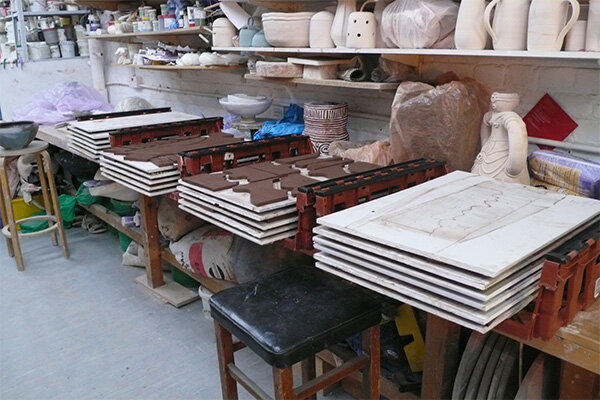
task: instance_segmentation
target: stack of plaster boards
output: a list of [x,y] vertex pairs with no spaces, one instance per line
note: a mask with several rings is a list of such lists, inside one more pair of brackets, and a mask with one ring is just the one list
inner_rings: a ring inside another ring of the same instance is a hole
[[480,332],[486,332],[524,307],[535,297],[545,254],[600,219],[600,201],[565,195],[458,171],[405,190],[340,212],[319,218],[315,229],[314,246],[318,251],[315,255],[317,267],[383,294]]

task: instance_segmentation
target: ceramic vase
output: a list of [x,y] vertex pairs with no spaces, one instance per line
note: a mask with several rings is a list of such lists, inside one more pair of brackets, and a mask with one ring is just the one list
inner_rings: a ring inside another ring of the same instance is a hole
[[349,16],[351,13],[356,11],[356,0],[338,0],[337,6],[330,32],[331,38],[336,46],[337,47],[346,47],[347,25]]
[[[496,50],[525,50],[527,47],[527,40],[528,20],[530,4],[530,0],[492,0],[485,9],[483,21],[486,29],[492,39],[493,48]],[[495,7],[493,26],[491,23],[491,14]]]
[[455,33],[455,40],[456,48],[462,50],[481,50],[486,47],[487,39],[487,33],[485,29],[483,17],[486,6],[486,0],[462,0],[460,6],[457,18]]
[[600,0],[589,0],[589,8],[587,28],[586,35],[585,50],[590,51],[600,51]]
[[[560,51],[566,35],[575,24],[578,18],[580,10],[579,4],[577,0],[533,0],[530,9],[528,23],[527,49],[535,51]],[[567,19],[569,12],[569,3],[572,8],[571,17],[567,23]]]
[[374,13],[363,11],[365,6],[370,3],[374,2],[374,0],[367,0],[361,7],[360,11],[351,13],[348,18],[347,27],[346,47],[355,48],[374,48],[376,44],[376,36],[377,26]]
[[579,20],[569,32],[566,36],[565,41],[565,51],[584,51],[585,49],[587,22],[588,21],[583,20]]

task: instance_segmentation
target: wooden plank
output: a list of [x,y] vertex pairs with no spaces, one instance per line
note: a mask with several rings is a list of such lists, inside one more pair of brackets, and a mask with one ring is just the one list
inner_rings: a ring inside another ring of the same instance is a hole
[[320,80],[316,79],[294,78],[270,78],[262,77],[252,74],[245,74],[244,77],[247,80],[288,84],[294,84],[318,86],[322,86],[357,89],[363,89],[384,91],[389,90],[396,90],[400,83],[369,82],[352,82],[336,79],[324,79]]
[[235,380],[229,373],[228,366],[234,363],[234,353],[232,336],[225,328],[215,321],[214,323],[216,339],[217,353],[219,368],[219,372],[222,391],[222,399],[235,400],[238,398],[237,384]]
[[148,282],[146,274],[138,276],[134,281],[140,285],[162,301],[178,308],[188,304],[199,299],[198,291],[191,290],[173,281],[167,277],[163,278],[165,283],[158,287],[152,287]]
[[459,348],[461,327],[458,325],[432,314],[428,314],[427,320],[425,354],[421,398],[426,399],[446,399],[451,397],[455,376],[457,371],[460,358]]
[[599,389],[600,377],[599,375],[575,365],[567,362],[562,362],[561,367],[559,394],[560,399],[576,400],[583,399],[597,399],[600,395]]
[[146,263],[147,283],[151,288],[156,288],[165,284],[165,282],[162,271],[161,254],[161,250],[159,240],[159,236],[157,216],[157,212],[158,206],[156,198],[141,195],[140,198],[140,209],[142,221],[142,226],[146,233],[147,240],[145,250]]
[[94,215],[110,226],[129,237],[134,241],[144,247],[146,246],[146,241],[143,233],[140,228],[126,227],[121,224],[121,217],[113,213],[105,207],[99,204],[92,204],[88,206],[78,205],[90,213]]
[[261,388],[253,381],[240,369],[233,363],[228,363],[227,367],[229,374],[255,398],[261,400],[272,400],[272,398]]
[[[294,389],[294,395],[298,398],[305,398],[313,395],[325,388],[330,386],[334,383],[339,381],[344,377],[354,372],[365,368],[369,362],[369,356],[362,354],[364,355],[357,356],[345,362],[341,365],[323,374],[311,381],[303,384]],[[364,381],[369,381],[368,379]]]
[[171,30],[167,30],[147,32],[140,32],[117,34],[93,35],[87,36],[88,39],[115,39],[126,38],[147,37],[166,36],[189,35],[193,35],[201,33],[204,31],[201,27],[194,27],[192,28],[184,28]]

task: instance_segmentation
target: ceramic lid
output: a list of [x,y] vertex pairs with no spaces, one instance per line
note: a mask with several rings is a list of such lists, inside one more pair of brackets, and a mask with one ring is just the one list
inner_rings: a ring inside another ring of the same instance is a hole
[[233,24],[226,18],[217,18],[213,23],[213,28],[223,27],[227,27],[234,28]]

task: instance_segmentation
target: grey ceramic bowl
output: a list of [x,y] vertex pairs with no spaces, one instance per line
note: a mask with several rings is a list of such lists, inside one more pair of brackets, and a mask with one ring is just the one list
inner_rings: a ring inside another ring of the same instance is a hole
[[7,150],[18,150],[27,147],[32,142],[36,135],[38,130],[38,124],[32,121],[18,121],[14,122],[10,122],[0,123],[0,146]]

